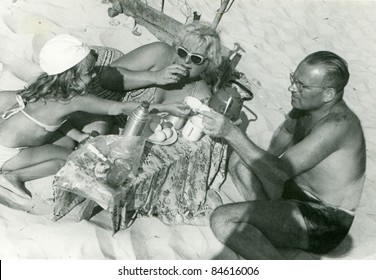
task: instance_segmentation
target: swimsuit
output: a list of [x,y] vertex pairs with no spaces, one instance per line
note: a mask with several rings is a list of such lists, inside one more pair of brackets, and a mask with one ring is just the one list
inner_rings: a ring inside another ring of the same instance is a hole
[[[65,120],[61,123],[57,125],[48,125],[41,122],[37,120],[30,115],[24,111],[25,105],[25,104],[22,98],[18,93],[16,96],[16,100],[18,104],[18,107],[9,109],[4,113],[0,116],[5,120],[16,114],[20,112],[24,114],[23,115],[29,119],[37,125],[43,128],[48,132],[53,132],[60,128],[61,126],[66,120]],[[12,147],[14,148],[4,146],[0,144],[0,173],[2,172],[2,168],[6,162],[17,155],[21,150],[27,148],[25,147]]]
[[11,148],[0,145],[0,173],[2,173],[2,168],[6,162],[17,155],[23,148]]
[[307,228],[308,240],[309,245],[308,250],[314,253],[321,254],[331,251],[341,243],[348,233],[352,224],[354,217],[354,212],[341,208],[335,207],[320,200],[318,198],[306,191],[301,189],[292,179],[285,182],[282,200],[291,201],[297,205],[304,219]]
[[19,106],[15,108],[7,110],[6,112],[2,114],[2,118],[5,120],[18,113],[18,112],[22,112],[25,116],[26,117],[37,125],[43,128],[48,132],[53,132],[60,128],[62,125],[66,120],[65,120],[59,124],[55,125],[48,125],[41,122],[37,120],[30,115],[24,111],[25,107],[25,104],[22,98],[18,93],[16,96],[16,100]]

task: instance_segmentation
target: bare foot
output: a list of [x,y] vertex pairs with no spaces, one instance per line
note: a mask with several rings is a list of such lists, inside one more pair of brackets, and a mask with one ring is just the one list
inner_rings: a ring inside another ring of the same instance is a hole
[[19,181],[16,176],[12,175],[11,171],[10,173],[0,174],[0,186],[24,198],[31,198],[31,196],[32,196],[30,191],[26,189],[24,183]]
[[27,199],[17,195],[13,192],[0,186],[0,204],[2,204],[13,209],[16,209],[29,212],[30,213],[32,213],[33,209],[33,202],[34,201],[29,198],[27,198]]

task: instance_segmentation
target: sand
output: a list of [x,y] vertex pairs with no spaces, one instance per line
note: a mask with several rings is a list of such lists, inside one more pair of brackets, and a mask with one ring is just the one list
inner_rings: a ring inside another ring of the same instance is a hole
[[[245,51],[238,67],[247,77],[255,95],[253,100],[244,105],[258,115],[258,120],[249,124],[247,134],[262,147],[267,146],[273,132],[290,109],[289,74],[307,54],[319,50],[327,50],[335,52],[348,60],[351,76],[345,95],[345,100],[361,119],[367,142],[367,177],[361,203],[349,235],[341,245],[330,254],[319,256],[299,251],[285,252],[291,259],[376,259],[376,191],[374,187],[376,180],[376,124],[375,95],[370,91],[376,87],[376,60],[374,56],[376,49],[376,20],[373,14],[376,7],[376,1],[294,1],[288,0],[264,1],[236,0],[228,13],[224,14],[219,28],[223,44],[231,49],[238,42]],[[33,195],[29,212],[22,209],[11,209],[0,202],[0,258],[11,259],[209,259],[237,259],[237,255],[217,241],[207,226],[167,226],[155,218],[139,218],[131,228],[112,235],[109,222],[109,213],[102,212],[89,221],[75,222],[75,211],[57,222],[52,222],[52,176],[26,183]],[[134,35],[134,19],[121,15],[112,19],[107,16],[108,1],[102,0],[1,0],[0,8],[0,90],[20,89],[40,71],[34,50],[39,48],[47,33],[71,33],[89,44],[111,47],[127,52],[143,44],[157,40],[142,26],[136,27],[141,36]],[[220,1],[202,0],[170,0],[165,3],[165,13],[184,23],[193,10],[201,11],[203,21],[212,21]],[[153,0],[148,3],[158,8],[160,1]]]

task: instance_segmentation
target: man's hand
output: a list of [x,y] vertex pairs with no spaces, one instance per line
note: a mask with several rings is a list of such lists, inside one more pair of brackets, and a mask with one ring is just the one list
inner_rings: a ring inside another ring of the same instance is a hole
[[173,64],[162,69],[154,72],[155,82],[155,84],[159,85],[163,85],[175,83],[179,82],[181,78],[187,76],[187,70],[182,66],[177,64]]
[[203,115],[203,119],[204,133],[210,136],[221,138],[225,138],[225,139],[230,135],[232,130],[236,127],[234,123],[232,123],[230,119],[229,119],[223,115],[213,110],[209,111],[202,111],[201,114]]

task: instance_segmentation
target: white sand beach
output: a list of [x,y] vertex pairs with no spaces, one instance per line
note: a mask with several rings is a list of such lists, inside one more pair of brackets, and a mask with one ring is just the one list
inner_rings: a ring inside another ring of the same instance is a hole
[[[348,237],[332,253],[325,255],[315,255],[300,251],[285,252],[290,259],[376,260],[376,135],[376,95],[372,92],[376,87],[376,1],[335,1],[313,0],[300,1],[284,0],[235,0],[228,12],[224,14],[219,26],[222,43],[231,50],[236,42],[245,50],[237,69],[247,76],[254,94],[254,99],[244,104],[258,115],[258,120],[250,123],[246,132],[260,146],[267,147],[273,132],[283,120],[285,115],[290,109],[289,74],[307,54],[320,50],[329,50],[348,60],[351,77],[345,92],[345,99],[351,109],[359,116],[364,129],[367,147],[367,170],[363,195]],[[166,225],[156,218],[140,218],[129,228],[112,235],[109,213],[103,211],[89,221],[75,222],[75,209],[67,216],[56,222],[52,221],[52,176],[26,183],[33,196],[31,203],[32,213],[19,209],[13,209],[6,206],[6,201],[0,201],[0,259],[143,259],[155,260],[170,259],[238,259],[237,255],[217,241],[208,226],[179,225],[175,226]],[[107,10],[112,5],[106,0],[1,0],[0,5],[0,90],[21,89],[35,74],[38,69],[33,51],[38,44],[38,34],[47,32],[72,34],[91,45],[111,47],[126,53],[141,45],[158,40],[142,26],[137,27],[140,37],[133,34],[134,20],[122,14],[114,18],[108,17]],[[212,22],[221,1],[205,0],[167,0],[164,12],[183,23],[193,11],[200,11],[202,20]],[[149,0],[149,4],[158,8],[161,1]]]

